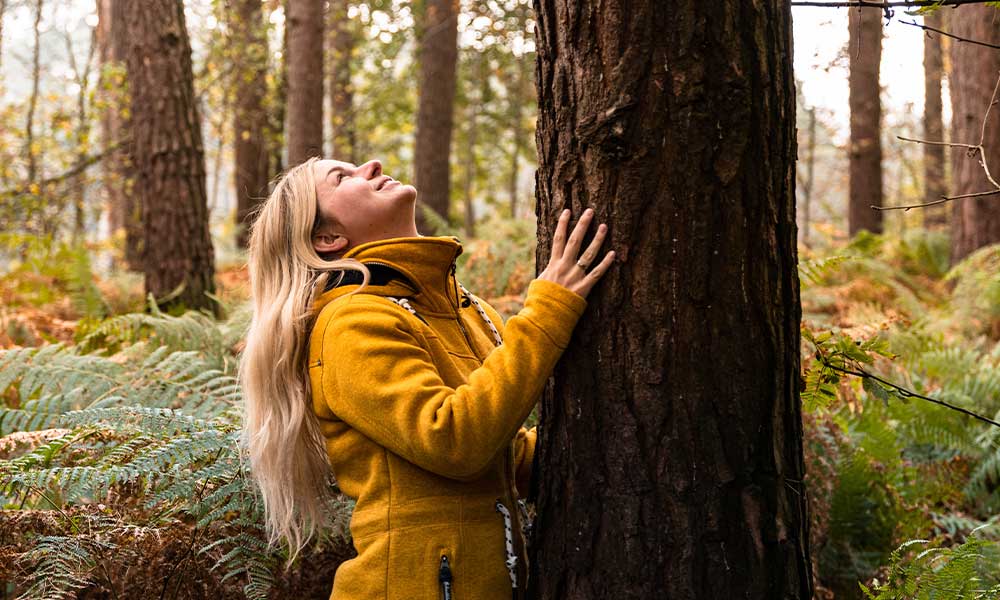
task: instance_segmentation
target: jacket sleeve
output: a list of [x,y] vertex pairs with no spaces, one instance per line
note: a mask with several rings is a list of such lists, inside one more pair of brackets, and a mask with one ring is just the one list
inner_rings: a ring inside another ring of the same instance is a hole
[[533,462],[537,439],[537,430],[534,426],[530,430],[522,427],[518,432],[514,440],[515,464],[515,483],[518,494],[521,498],[527,497],[530,487]]
[[581,296],[554,282],[534,279],[529,286],[523,310],[506,321],[503,345],[493,350],[462,386],[452,388],[444,384],[431,357],[412,328],[420,322],[387,300],[369,296],[353,296],[329,319],[322,335],[322,389],[324,400],[335,415],[370,439],[416,465],[443,476],[461,480],[476,479],[501,449],[511,441],[532,409],[556,363],[569,342],[572,332],[587,303]]

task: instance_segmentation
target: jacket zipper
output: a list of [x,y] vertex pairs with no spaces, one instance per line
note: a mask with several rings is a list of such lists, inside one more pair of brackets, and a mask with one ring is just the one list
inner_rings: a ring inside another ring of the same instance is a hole
[[447,555],[442,555],[440,563],[438,576],[442,594],[442,600],[453,600],[452,595],[453,576]]

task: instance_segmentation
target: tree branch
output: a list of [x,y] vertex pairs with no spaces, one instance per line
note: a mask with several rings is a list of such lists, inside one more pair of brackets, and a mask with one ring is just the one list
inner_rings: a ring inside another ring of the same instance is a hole
[[828,7],[867,7],[885,9],[892,7],[901,7],[950,6],[957,6],[975,4],[984,4],[993,0],[912,0],[890,1],[885,2],[866,0],[859,0],[832,2],[814,1],[800,1],[792,1],[791,6]]
[[900,20],[899,22],[903,24],[917,27],[927,31],[931,31],[956,40],[962,42],[973,44],[995,49],[1000,49],[1000,45],[993,44],[976,40],[969,39],[929,26],[912,21],[908,21]]
[[[128,143],[131,140],[127,138],[110,146],[100,153],[86,157],[81,160],[68,170],[58,175],[46,178],[34,184],[42,187],[56,183],[75,177],[91,166],[105,159],[122,146]],[[0,192],[0,198],[8,198],[31,193],[32,184],[29,184],[16,187]]]
[[991,98],[983,118],[980,141],[978,145],[932,141],[897,136],[898,139],[926,144],[965,148],[970,159],[978,153],[980,157],[978,163],[982,167],[988,181],[993,185],[995,189],[953,196],[942,196],[939,200],[923,203],[903,206],[883,207],[869,205],[874,210],[900,210],[907,211],[913,208],[919,208],[941,204],[952,200],[1000,194],[1000,184],[994,179],[986,162],[984,144],[988,119],[993,106],[997,101],[997,96],[1000,91],[1000,75],[999,73]]
[[996,427],[1000,428],[1000,423],[961,407],[954,405],[942,400],[937,399],[914,392],[897,384],[886,380],[859,367],[854,370],[838,366],[821,359],[824,365],[833,370],[838,372],[863,378],[869,378],[895,390],[902,398],[916,398],[942,406],[951,410],[956,411]]

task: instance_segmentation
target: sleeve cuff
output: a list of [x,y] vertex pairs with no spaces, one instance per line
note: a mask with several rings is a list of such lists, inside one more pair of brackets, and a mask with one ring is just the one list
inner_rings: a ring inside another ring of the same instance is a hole
[[546,280],[535,279],[529,285],[522,314],[544,330],[558,347],[563,349],[568,345],[573,329],[587,306],[587,299],[559,284]]

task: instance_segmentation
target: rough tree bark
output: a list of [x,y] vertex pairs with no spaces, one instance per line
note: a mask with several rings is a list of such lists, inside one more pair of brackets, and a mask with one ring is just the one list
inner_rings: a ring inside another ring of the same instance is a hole
[[[951,44],[951,70],[949,77],[952,106],[952,143],[983,144],[986,156],[969,156],[965,149],[957,148],[952,151],[952,195],[961,195],[995,189],[978,160],[984,159],[995,181],[1000,181],[1000,112],[994,105],[984,128],[983,123],[1000,74],[1000,52],[990,48],[957,41]],[[1000,241],[1000,196],[993,195],[980,198],[969,198],[952,201],[952,261],[957,262],[978,248]],[[963,6],[951,15],[951,28],[954,35],[1000,45],[1000,28],[996,23],[996,9],[986,6]]]
[[[942,37],[937,34],[924,35],[924,66],[925,82],[924,139],[934,141],[944,141],[942,97],[943,56],[942,51]],[[924,158],[925,202],[934,202],[946,194],[945,171],[945,147],[940,145],[923,144]],[[925,228],[940,229],[947,225],[948,206],[944,204],[925,208],[924,219]],[[938,10],[924,16],[925,24],[936,29],[943,29],[944,10]]]
[[357,163],[356,146],[356,135],[353,104],[353,91],[351,83],[351,63],[357,35],[347,15],[347,0],[332,0],[330,4],[329,33],[328,37],[330,54],[328,60],[330,67],[329,87],[331,136],[332,141],[331,156],[346,162]]
[[849,199],[848,218],[849,234],[853,236],[862,230],[878,233],[882,231],[882,213],[870,206],[883,206],[883,200],[880,133],[881,114],[879,76],[879,67],[881,58],[882,10],[877,8],[852,8],[849,12],[849,56],[850,64],[849,87],[850,123],[849,168]]
[[[446,219],[450,205],[450,157],[456,82],[458,0],[425,0],[418,33],[419,40],[419,92],[414,161],[414,184],[418,192],[418,201]],[[417,228],[426,234],[433,233],[430,224],[423,218],[423,208],[417,208]]]
[[179,305],[191,308],[218,308],[205,292],[214,293],[214,256],[208,223],[204,153],[200,123],[194,92],[190,44],[181,0],[115,0],[124,7],[125,25],[128,32],[126,56],[131,98],[132,130],[132,161],[136,169],[135,190],[143,207],[144,245],[142,259],[146,292],[154,295],[165,309]]
[[227,14],[232,15],[233,44],[236,51],[232,56],[241,58],[235,67],[233,96],[235,100],[233,121],[235,163],[234,174],[237,203],[236,223],[238,228],[237,243],[240,247],[246,247],[249,237],[250,218],[253,211],[266,195],[268,182],[268,157],[264,131],[266,120],[264,100],[267,87],[268,49],[261,0],[230,0]]
[[290,165],[296,165],[313,156],[321,156],[323,151],[323,66],[324,0],[288,0],[286,25],[288,33],[288,47],[286,61],[288,72],[287,107],[287,129],[288,161]]
[[536,525],[533,532],[531,597],[546,599],[673,598],[810,599],[811,592],[799,391],[799,304],[794,193],[795,121],[790,7],[787,2],[746,3],[738,0],[608,1],[536,0],[539,111],[537,135],[538,266],[546,264],[559,211],[570,206],[577,216],[588,206],[596,208],[595,222],[607,222],[618,262],[589,298],[589,308],[542,398]]

